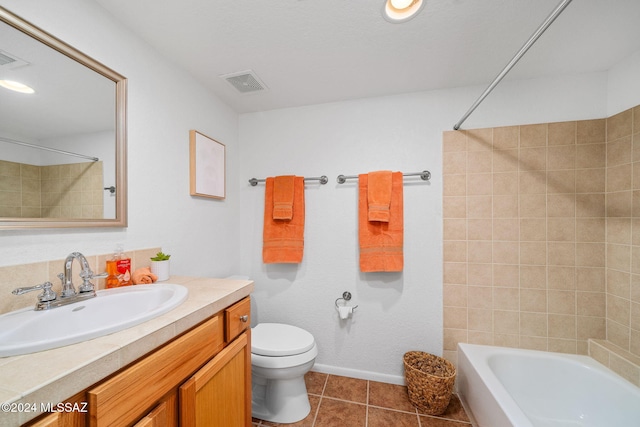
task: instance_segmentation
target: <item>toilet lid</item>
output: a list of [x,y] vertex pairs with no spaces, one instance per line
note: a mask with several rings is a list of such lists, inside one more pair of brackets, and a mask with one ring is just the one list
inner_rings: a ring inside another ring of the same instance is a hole
[[251,340],[251,349],[252,353],[265,356],[287,356],[300,354],[310,350],[313,346],[315,341],[313,335],[305,330],[291,325],[275,323],[260,323],[252,329]]

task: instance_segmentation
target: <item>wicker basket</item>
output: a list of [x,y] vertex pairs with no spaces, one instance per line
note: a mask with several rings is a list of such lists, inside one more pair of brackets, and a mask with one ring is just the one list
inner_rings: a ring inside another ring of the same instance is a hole
[[406,352],[403,358],[405,373],[405,377],[408,389],[409,398],[412,404],[419,409],[427,414],[434,415],[438,415],[444,413],[450,401],[453,390],[456,374],[456,370],[452,363],[440,357],[425,352],[415,351]]

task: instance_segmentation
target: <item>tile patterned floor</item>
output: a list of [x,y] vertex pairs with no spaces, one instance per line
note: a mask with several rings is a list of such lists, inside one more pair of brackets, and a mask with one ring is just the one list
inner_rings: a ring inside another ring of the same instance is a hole
[[304,420],[291,424],[279,424],[253,419],[253,427],[264,426],[275,427],[279,426],[302,427],[472,427],[457,397],[453,397],[445,413],[438,416],[425,415],[412,406],[408,399],[406,387],[397,385],[325,374],[310,371],[305,377],[311,405],[311,412]]

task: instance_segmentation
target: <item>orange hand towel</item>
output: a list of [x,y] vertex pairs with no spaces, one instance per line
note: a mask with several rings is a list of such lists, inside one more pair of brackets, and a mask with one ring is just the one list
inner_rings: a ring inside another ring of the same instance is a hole
[[293,216],[294,188],[294,176],[278,176],[274,178],[273,197],[273,219],[282,219],[291,220]]
[[392,187],[388,222],[368,221],[368,174],[359,174],[359,234],[360,256],[360,271],[365,272],[393,272],[402,271],[403,267],[403,176],[401,172],[392,172]]
[[150,267],[137,268],[133,273],[132,278],[133,284],[149,284],[153,283],[157,280],[157,276],[151,272]]
[[294,177],[292,218],[290,220],[274,219],[273,215],[274,205],[274,178],[267,178],[265,188],[265,202],[263,236],[263,260],[264,264],[275,263],[300,263],[303,257],[304,239],[305,206],[304,193],[304,177]]
[[368,173],[368,192],[367,196],[368,206],[368,220],[372,221],[389,222],[390,213],[389,212],[391,199],[392,183],[392,171],[378,171]]

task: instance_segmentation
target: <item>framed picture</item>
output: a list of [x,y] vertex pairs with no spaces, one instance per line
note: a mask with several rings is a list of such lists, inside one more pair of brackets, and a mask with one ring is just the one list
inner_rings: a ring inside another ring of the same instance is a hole
[[226,179],[226,149],[225,145],[195,130],[190,130],[190,195],[220,199],[225,199]]

